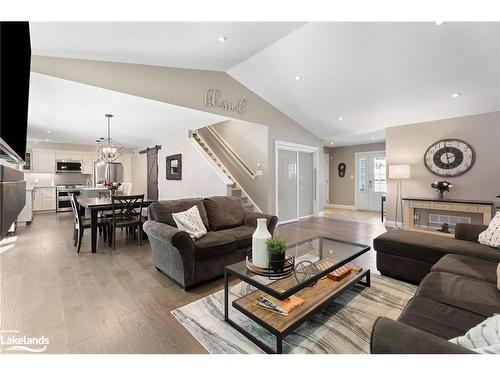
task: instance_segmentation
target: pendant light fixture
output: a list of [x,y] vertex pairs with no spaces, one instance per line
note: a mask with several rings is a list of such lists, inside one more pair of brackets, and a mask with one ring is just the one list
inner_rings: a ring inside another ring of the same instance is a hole
[[105,164],[106,163],[103,159],[100,153],[98,148],[100,143],[104,140],[104,137],[99,137],[101,138],[96,140],[96,141],[97,159],[95,163],[97,166],[101,166]]
[[107,119],[107,138],[98,143],[97,147],[97,151],[99,156],[102,161],[107,162],[111,162],[117,160],[121,155],[122,147],[115,141],[110,137],[110,119],[114,116],[111,114],[104,114]]

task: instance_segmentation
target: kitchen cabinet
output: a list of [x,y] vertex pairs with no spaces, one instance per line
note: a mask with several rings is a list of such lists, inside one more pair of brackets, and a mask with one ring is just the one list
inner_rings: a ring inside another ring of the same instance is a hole
[[93,174],[94,161],[93,154],[89,152],[85,152],[81,154],[82,168],[82,173],[85,174]]
[[31,222],[33,217],[33,199],[32,190],[27,190],[26,193],[26,203],[23,209],[19,215],[17,220],[19,224],[20,223],[27,222]]
[[56,151],[55,158],[57,160],[68,160],[81,161],[82,159],[82,153],[80,152],[66,151]]
[[56,192],[55,187],[35,187],[33,190],[33,211],[39,211],[56,210]]
[[54,151],[42,150],[32,150],[31,157],[32,171],[38,173],[55,173],[55,163],[56,155]]

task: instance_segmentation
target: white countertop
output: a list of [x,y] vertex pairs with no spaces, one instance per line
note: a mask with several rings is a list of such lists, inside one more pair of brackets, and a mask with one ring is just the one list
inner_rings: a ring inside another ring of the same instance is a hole
[[107,188],[105,187],[81,187],[80,190],[107,190]]

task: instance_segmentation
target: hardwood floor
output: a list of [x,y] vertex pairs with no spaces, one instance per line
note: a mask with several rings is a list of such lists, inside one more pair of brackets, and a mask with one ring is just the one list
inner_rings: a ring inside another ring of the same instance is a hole
[[[223,288],[222,277],[186,292],[180,288],[152,266],[149,243],[145,240],[140,247],[135,240],[125,238],[125,232],[117,231],[117,251],[112,253],[100,238],[96,255],[90,252],[90,233],[86,230],[80,255],[72,245],[72,213],[46,213],[35,215],[33,224],[19,228],[17,238],[10,240],[14,246],[0,254],[0,330],[18,330],[17,336],[39,337],[44,334],[50,341],[47,352],[52,353],[206,353],[204,349],[169,312]],[[386,230],[382,226],[318,217],[278,227],[277,234],[289,243],[318,234],[371,245],[373,238]],[[360,258],[361,265],[375,270],[373,250]]]

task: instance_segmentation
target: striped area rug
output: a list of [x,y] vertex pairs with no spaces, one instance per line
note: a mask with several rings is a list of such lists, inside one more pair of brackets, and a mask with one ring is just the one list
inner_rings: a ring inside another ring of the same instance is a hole
[[[397,319],[409,299],[414,295],[416,287],[387,277],[371,274],[371,288],[358,285],[330,303],[326,308],[318,312],[286,338],[283,343],[283,353],[294,353],[298,354],[313,353],[323,354],[334,353],[354,354],[369,353],[369,344],[371,329],[377,317],[382,316]],[[206,349],[210,353],[216,354],[243,353],[264,353],[261,349],[224,322],[223,309],[224,291],[220,291],[171,312],[179,321]],[[231,307],[230,318],[273,348],[275,343],[275,337],[264,329]],[[253,287],[241,282],[230,289],[230,301],[253,291]]]

